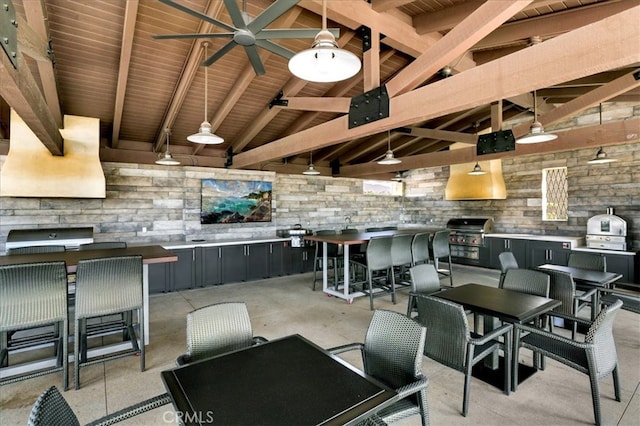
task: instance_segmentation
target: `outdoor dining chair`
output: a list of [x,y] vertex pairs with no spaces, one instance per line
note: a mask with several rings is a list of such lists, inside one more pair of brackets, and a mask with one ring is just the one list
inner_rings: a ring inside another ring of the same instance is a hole
[[412,259],[412,263],[414,266],[418,264],[425,263],[429,263],[430,259],[429,250],[431,234],[427,232],[422,232],[414,235],[411,245]]
[[[433,258],[434,265],[438,273],[444,276],[449,276],[450,284],[453,288],[452,264],[451,255],[449,244],[449,237],[450,233],[448,229],[443,229],[435,233],[432,244]],[[440,260],[445,258],[448,266],[448,270],[440,266]]]
[[502,284],[504,280],[504,276],[506,275],[507,270],[511,269],[515,269],[519,268],[515,255],[511,252],[503,252],[499,254],[499,261],[501,268],[501,272],[499,280],[499,288],[502,288]]
[[567,262],[567,266],[590,270],[607,272],[606,257],[598,254],[590,253],[574,252],[570,252]]
[[[509,396],[511,383],[511,364],[512,324],[505,324],[481,336],[470,331],[465,311],[461,305],[433,296],[417,295],[418,320],[427,330],[424,355],[441,364],[459,371],[465,374],[462,410],[463,417],[468,414],[471,383],[472,367],[487,357],[502,350],[504,354],[504,393]],[[502,341],[497,339],[502,335]]]
[[16,247],[8,249],[7,252],[8,255],[33,254],[43,253],[64,252],[67,248],[63,245],[41,245],[39,246],[34,246]]
[[[327,243],[327,268],[328,270],[330,265],[333,272],[333,284],[335,288],[337,288],[339,280],[338,281],[339,267],[341,261],[340,246],[336,244]],[[315,252],[312,291],[316,291],[316,282],[318,281],[317,272],[323,270],[324,243],[320,242],[315,242]],[[317,235],[337,235],[337,231],[333,230],[319,230],[314,233]]]
[[[366,250],[366,265],[359,265],[366,269],[366,280],[369,287],[363,288],[362,292],[369,296],[370,304],[370,309],[374,311],[374,305],[373,298],[391,294],[392,303],[396,304],[395,283],[395,278],[393,272],[393,263],[391,254],[392,236],[386,237],[373,237],[368,242]],[[357,265],[357,262],[352,262]]]
[[[602,415],[600,403],[600,396],[598,380],[612,374],[615,400],[619,402],[621,398],[617,353],[612,329],[615,317],[622,305],[622,301],[618,300],[611,305],[602,310],[592,323],[582,318],[574,318],[573,320],[590,326],[582,342],[567,338],[532,326],[515,324],[516,339],[519,343],[514,350],[514,356],[517,360],[520,346],[544,357],[548,357],[589,376],[594,416],[596,425],[602,424]],[[517,371],[514,371],[514,391],[517,387]],[[534,367],[539,368],[544,366],[534,362]],[[517,337],[524,331],[527,335],[521,338]],[[534,355],[534,360],[541,358]]]
[[264,337],[254,336],[248,310],[244,302],[224,302],[203,307],[190,312],[187,316],[186,337],[187,352],[176,359],[176,364],[180,366],[195,361],[211,357],[220,354],[262,343],[268,341]]
[[442,290],[440,283],[440,280],[435,268],[432,264],[419,264],[410,268],[411,283],[412,287],[409,296],[407,310],[407,316],[411,317],[413,313],[417,311],[417,304],[416,299],[418,295],[428,295]]
[[[68,318],[66,265],[64,261],[53,261],[0,266],[0,366],[9,365],[9,352],[47,343],[54,343],[56,361],[54,366],[25,374],[20,374],[3,379],[0,384],[5,384],[62,371],[63,389],[68,390]],[[26,330],[33,332],[20,337],[18,332]],[[32,330],[38,328],[37,333]]]
[[97,242],[81,244],[79,247],[79,250],[93,250],[112,249],[127,248],[127,243],[123,241],[106,241],[102,242]]
[[421,372],[425,344],[426,329],[412,319],[397,312],[382,310],[375,310],[365,336],[364,343],[352,343],[327,350],[333,354],[340,354],[353,350],[360,350],[365,373],[380,381],[396,391],[401,399],[390,406],[377,412],[377,416],[387,423],[400,420],[413,415],[419,414],[423,426],[429,425],[429,412],[427,398],[428,379]]
[[[76,273],[74,337],[74,378],[75,390],[80,387],[80,367],[98,362],[119,358],[133,354],[139,354],[141,371],[145,371],[145,337],[143,299],[143,270],[142,255],[131,255],[79,260]],[[109,356],[104,356],[92,361],[87,358],[88,339],[93,336],[100,336],[110,332],[124,330],[131,345],[131,350],[117,352]],[[108,317],[117,314],[128,316],[130,311],[137,311],[140,345],[136,336],[133,322],[120,320],[109,321]],[[100,322],[90,322],[100,317]]]
[[413,236],[412,234],[397,234],[392,237],[391,254],[393,271],[395,275],[395,281],[396,285],[401,285],[407,287],[411,285],[409,280],[408,269],[412,266],[413,262],[411,247]]

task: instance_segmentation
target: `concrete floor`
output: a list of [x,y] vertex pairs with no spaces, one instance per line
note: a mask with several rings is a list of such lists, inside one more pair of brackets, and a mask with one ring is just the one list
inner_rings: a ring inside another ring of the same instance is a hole
[[[82,368],[80,389],[62,393],[83,424],[136,402],[165,392],[160,376],[161,371],[174,367],[174,359],[185,350],[185,318],[189,311],[209,304],[227,301],[244,301],[248,306],[255,334],[271,339],[298,333],[325,348],[363,340],[372,313],[367,299],[357,299],[350,305],[342,300],[327,296],[321,291],[311,291],[311,274],[234,284],[152,296],[150,303],[151,344],[147,346],[146,371],[140,373],[138,358],[130,357]],[[499,390],[478,380],[472,380],[468,417],[461,416],[463,375],[424,357],[423,372],[430,380],[428,399],[432,425],[557,425],[590,424],[594,422],[588,377],[552,360],[548,360],[546,370],[539,372],[521,384],[516,392],[507,397]],[[614,328],[621,378],[622,402],[613,400],[612,380],[610,376],[600,380],[603,423],[609,425],[640,425],[640,323],[638,315],[622,310],[617,316]],[[0,425],[26,424],[33,402],[42,391],[53,384],[61,388],[60,373],[0,387]],[[498,271],[454,265],[454,285],[472,282],[497,287]],[[173,406],[167,405],[123,423],[152,425],[175,424]],[[376,308],[406,312],[407,290],[399,292],[397,304],[393,305],[387,297],[375,299]],[[401,425],[420,425],[420,419],[414,417],[402,421]],[[523,349],[520,359],[530,363],[530,355]],[[357,353],[344,358],[358,365]]]

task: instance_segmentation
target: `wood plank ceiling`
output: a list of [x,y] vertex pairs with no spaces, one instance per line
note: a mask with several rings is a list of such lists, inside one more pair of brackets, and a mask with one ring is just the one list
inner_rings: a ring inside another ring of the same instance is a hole
[[[338,43],[362,59],[363,69],[352,79],[336,83],[310,83],[291,76],[285,58],[257,48],[267,73],[257,76],[241,46],[232,49],[208,68],[207,117],[203,117],[205,78],[201,42],[208,41],[210,55],[228,41],[224,39],[154,39],[152,35],[221,32],[219,28],[157,0],[11,0],[17,16],[18,66],[14,69],[6,55],[0,53],[0,142],[0,154],[7,151],[9,108],[16,110],[54,155],[63,153],[59,131],[63,114],[100,118],[102,161],[153,163],[165,149],[165,129],[171,129],[171,152],[185,165],[270,170],[282,173],[301,173],[306,167],[311,152],[317,169],[325,175],[386,178],[396,172],[414,168],[475,161],[475,148],[448,150],[454,141],[475,141],[474,133],[513,122],[515,136],[525,135],[533,118],[533,90],[537,92],[538,118],[546,128],[604,104],[621,101],[640,106],[638,67],[640,63],[640,2],[633,0],[467,0],[327,0],[328,27],[341,29]],[[555,143],[519,147],[513,152],[497,154],[492,158],[619,143],[638,138],[638,119],[561,132]],[[384,85],[389,95],[389,117],[348,129],[350,99]],[[302,0],[267,28],[317,28],[321,25],[322,1]],[[225,23],[233,22],[222,0],[173,0]],[[224,142],[220,145],[197,145],[186,140],[206,118]],[[237,0],[253,18],[274,2],[267,0]],[[276,42],[296,52],[309,48],[310,39],[283,39]],[[404,162],[393,166],[377,165],[386,152],[389,136],[393,152]],[[371,31],[371,48],[363,53],[364,26]],[[289,102],[287,106],[272,103],[278,97]],[[410,135],[397,129],[408,127],[415,129]]]

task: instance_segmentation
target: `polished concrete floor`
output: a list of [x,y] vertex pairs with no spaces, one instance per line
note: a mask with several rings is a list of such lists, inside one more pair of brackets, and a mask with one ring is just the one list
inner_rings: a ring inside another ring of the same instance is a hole
[[[62,393],[77,415],[81,423],[85,423],[139,401],[165,392],[159,372],[173,367],[175,358],[185,350],[185,317],[189,311],[209,304],[227,301],[244,301],[248,306],[255,334],[271,339],[297,333],[326,348],[356,341],[362,341],[372,314],[367,299],[356,299],[352,304],[311,289],[311,274],[293,276],[152,296],[150,303],[151,344],[147,346],[146,371],[140,373],[138,358],[130,357],[82,368],[81,389]],[[424,357],[423,372],[430,380],[428,395],[431,425],[561,425],[590,424],[594,422],[588,376],[549,359],[546,369],[529,378],[510,396],[478,380],[472,380],[468,417],[461,416],[463,375]],[[600,381],[603,423],[609,425],[640,425],[640,323],[638,315],[622,310],[615,320],[614,331],[621,375],[622,402],[616,402],[613,397],[612,378],[608,376]],[[33,401],[50,385],[62,386],[59,373],[0,387],[0,425],[26,424]],[[497,287],[498,272],[454,264],[454,285],[472,282]],[[167,405],[129,420],[125,423],[152,425],[175,424],[175,415],[171,406]],[[375,299],[376,308],[406,312],[407,291],[399,292],[397,304],[393,305],[387,297]],[[419,419],[415,417],[401,421],[401,425],[420,425]],[[530,363],[530,355],[523,349],[520,360]],[[357,353],[344,358],[357,365]],[[238,401],[239,407],[248,401]]]

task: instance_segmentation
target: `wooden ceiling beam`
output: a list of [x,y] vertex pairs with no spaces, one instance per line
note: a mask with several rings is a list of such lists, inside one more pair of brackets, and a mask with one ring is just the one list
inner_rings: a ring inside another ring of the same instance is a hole
[[425,34],[448,30],[453,28],[461,22],[475,10],[487,1],[485,0],[471,0],[434,12],[420,14],[413,17],[413,24],[418,34]]
[[274,105],[274,108],[283,109],[325,112],[344,113],[348,113],[351,102],[351,98],[343,97],[291,97],[281,99],[286,101],[287,105]]
[[477,136],[472,134],[466,133],[434,129],[411,127],[409,135],[425,138],[442,140],[446,141],[466,143],[475,144],[477,140]]
[[380,86],[380,32],[376,30],[371,30],[370,48],[363,53],[363,72],[364,92],[367,92]]
[[533,0],[519,0],[515,1],[489,1],[485,2],[429,49],[401,71],[391,80],[385,84],[390,98],[407,92],[417,87],[453,60],[462,55],[480,40],[497,28]]
[[409,3],[413,2],[415,0],[371,0],[371,5],[373,9],[378,12],[384,12],[389,10],[394,9]]
[[640,5],[585,27],[580,28],[508,56],[390,99],[390,117],[361,126],[348,129],[348,116],[343,116],[314,127],[236,155],[232,167],[241,168],[269,159],[280,158],[337,144],[342,142],[445,115],[543,87],[640,62],[640,51],[623,47],[636,43],[640,36],[640,27],[635,24],[640,21]]

